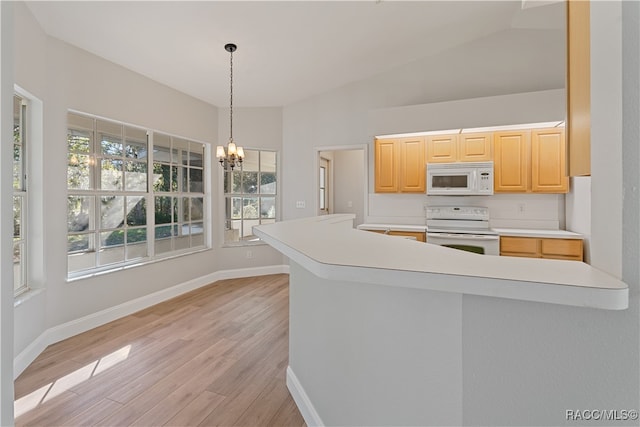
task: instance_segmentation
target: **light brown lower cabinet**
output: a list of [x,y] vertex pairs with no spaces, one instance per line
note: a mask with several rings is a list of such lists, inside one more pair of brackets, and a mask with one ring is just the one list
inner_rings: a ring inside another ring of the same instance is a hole
[[393,236],[415,237],[416,240],[422,242],[426,242],[426,233],[424,232],[397,231],[374,230],[366,230],[378,233]]
[[537,258],[560,259],[568,260],[583,261],[583,241],[580,239],[568,239],[546,238],[524,237],[501,236],[500,241],[500,256],[506,256],[529,257]]

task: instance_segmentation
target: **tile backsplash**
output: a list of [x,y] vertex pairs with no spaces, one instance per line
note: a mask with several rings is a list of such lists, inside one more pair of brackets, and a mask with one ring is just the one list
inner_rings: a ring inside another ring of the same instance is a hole
[[563,229],[565,229],[565,194],[498,194],[490,196],[429,196],[417,194],[388,194],[370,193],[368,201],[368,214],[364,222],[371,223],[417,224],[425,224],[425,206],[448,206],[452,205],[469,206],[481,206],[488,207],[490,212],[490,226],[497,228]]

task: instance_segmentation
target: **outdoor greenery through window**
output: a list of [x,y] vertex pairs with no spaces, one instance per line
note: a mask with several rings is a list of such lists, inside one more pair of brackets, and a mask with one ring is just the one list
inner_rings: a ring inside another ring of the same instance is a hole
[[68,151],[67,179],[68,183],[68,272],[70,277],[146,261],[162,255],[188,252],[205,246],[204,208],[205,204],[203,179],[204,173],[204,144],[115,122],[69,112],[67,137]]
[[27,190],[26,155],[27,149],[26,126],[26,113],[27,105],[24,99],[14,94],[13,103],[13,223],[13,230],[14,296],[28,290],[27,279],[27,241],[26,237],[27,201]]
[[276,151],[271,151],[244,149],[245,157],[240,167],[233,170],[226,169],[224,175],[225,209],[226,214],[225,229],[225,243],[255,241],[259,239],[253,235],[252,226],[275,222],[277,205],[276,200],[277,194]]

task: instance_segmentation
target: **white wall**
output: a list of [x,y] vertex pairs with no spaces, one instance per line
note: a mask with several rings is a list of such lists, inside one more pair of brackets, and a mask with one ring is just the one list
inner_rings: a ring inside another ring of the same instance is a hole
[[591,5],[591,175],[591,207],[592,229],[590,246],[592,265],[607,271],[617,277],[621,277],[622,263],[622,220],[623,198],[622,171],[621,163],[623,154],[622,135],[622,77],[621,2],[593,1]]
[[[266,245],[252,247],[252,259],[247,259],[241,249],[221,248],[222,212],[219,208],[222,201],[219,165],[211,158],[211,180],[207,183],[213,203],[212,233],[213,239],[212,250],[72,282],[66,281],[66,191],[66,113],[69,108],[165,132],[212,143],[212,158],[219,135],[226,129],[218,124],[219,112],[217,108],[155,82],[91,54],[45,35],[23,3],[15,3],[16,53],[15,67],[16,83],[42,100],[44,107],[44,145],[42,154],[45,159],[42,182],[35,184],[38,194],[46,208],[41,245],[44,255],[43,282],[34,284],[45,291],[33,294],[14,309],[16,322],[14,356],[28,349],[44,332],[167,289],[205,277],[222,270],[279,265],[283,264],[283,256]],[[282,123],[280,109],[253,109],[246,112],[239,111],[236,131],[238,140],[251,140],[250,147],[280,149]]]

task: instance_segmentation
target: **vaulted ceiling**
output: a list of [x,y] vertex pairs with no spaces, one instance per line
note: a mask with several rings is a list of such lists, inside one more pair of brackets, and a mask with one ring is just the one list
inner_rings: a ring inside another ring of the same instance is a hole
[[[47,34],[183,92],[218,106],[229,105],[229,55],[222,47],[229,42],[237,43],[238,49],[234,55],[234,106],[283,106],[335,88],[417,62],[455,55],[459,59],[481,57],[481,50],[500,49],[507,67],[510,60],[522,61],[518,51],[524,49],[537,50],[552,49],[556,57],[564,53],[564,2],[527,0],[508,1],[417,1],[366,0],[362,1],[157,1],[28,1],[27,5]],[[564,62],[560,59],[545,67],[533,66],[526,78],[539,81],[542,85],[564,79]]]

